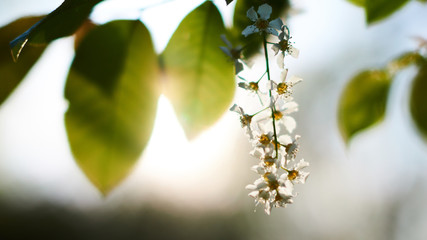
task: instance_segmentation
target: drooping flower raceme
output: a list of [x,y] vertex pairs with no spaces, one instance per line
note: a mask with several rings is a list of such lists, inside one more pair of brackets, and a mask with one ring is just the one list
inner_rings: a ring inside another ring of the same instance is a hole
[[[263,39],[266,70],[256,81],[252,82],[238,76],[242,80],[238,84],[240,90],[247,91],[265,100],[260,102],[259,111],[249,114],[240,105],[234,104],[230,110],[239,114],[242,127],[246,130],[247,135],[252,143],[253,149],[249,154],[258,161],[251,169],[260,176],[251,184],[247,185],[245,189],[250,190],[249,196],[255,198],[255,205],[264,205],[264,210],[267,214],[271,213],[272,208],[285,207],[295,201],[295,184],[304,184],[310,173],[305,170],[310,164],[303,159],[296,161],[299,148],[298,140],[301,136],[292,134],[296,128],[296,121],[291,115],[298,110],[298,105],[292,97],[294,86],[303,79],[295,76],[288,78],[288,69],[284,67],[284,59],[288,54],[294,57],[298,57],[298,50],[291,45],[288,27],[279,19],[268,21],[273,9],[266,3],[258,7],[257,13],[252,6],[247,12],[248,19],[253,20],[253,24],[245,28],[241,34],[247,36],[254,33],[264,33],[259,35]],[[278,57],[279,66],[283,69],[279,81],[271,80],[267,44],[271,44],[274,52]],[[278,43],[271,43],[266,40],[269,34],[278,37]],[[260,85],[267,86],[267,92],[259,91]],[[222,49],[228,56],[232,56],[231,50]],[[236,64],[236,74],[240,72],[239,64]],[[230,49],[232,45],[224,41]]]

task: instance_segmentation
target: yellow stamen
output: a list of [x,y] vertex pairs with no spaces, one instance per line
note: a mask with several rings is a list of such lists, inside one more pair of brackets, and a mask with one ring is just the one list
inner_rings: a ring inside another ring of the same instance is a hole
[[288,89],[288,85],[285,83],[279,83],[277,86],[277,92],[280,96],[281,95],[286,93]]
[[289,180],[293,180],[296,179],[297,176],[298,178],[299,172],[295,170],[292,170],[288,172],[288,178]]
[[283,116],[282,112],[278,111],[274,111],[273,116],[274,114],[274,119],[276,120],[280,120]]

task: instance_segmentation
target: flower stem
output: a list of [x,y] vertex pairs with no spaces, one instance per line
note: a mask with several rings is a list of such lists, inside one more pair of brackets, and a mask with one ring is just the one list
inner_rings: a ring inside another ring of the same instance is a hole
[[[270,105],[271,110],[271,114],[273,127],[274,139],[276,156],[274,157],[278,158],[278,145],[275,120],[275,114],[274,116],[275,110],[275,105],[273,104]],[[267,42],[266,37],[264,34],[263,39],[264,52],[266,64],[266,69],[267,77],[269,82],[271,81],[270,74],[269,64],[267,46]],[[271,100],[272,97],[272,91],[270,87],[269,92],[269,96]],[[274,101],[270,101],[270,103],[271,103]]]

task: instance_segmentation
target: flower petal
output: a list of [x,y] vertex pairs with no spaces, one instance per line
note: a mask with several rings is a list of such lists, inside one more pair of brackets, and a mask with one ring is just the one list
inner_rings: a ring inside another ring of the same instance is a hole
[[236,104],[234,104],[230,109],[230,111],[232,111],[242,115],[243,113],[244,115],[244,112],[242,108]]
[[265,31],[268,33],[269,33],[273,35],[278,36],[278,34],[277,30],[272,27],[268,27]]
[[253,25],[249,25],[251,26],[247,26],[242,32],[242,34],[246,37],[251,34],[253,33],[260,32],[258,31],[260,30]]
[[277,63],[280,69],[284,69],[284,54],[282,50],[279,55],[278,55],[276,59],[277,61]]
[[236,75],[243,70],[243,64],[236,59],[234,62],[235,62],[235,73]]
[[242,88],[246,90],[251,90],[251,89],[248,83],[244,82],[239,82],[238,85],[238,87]]
[[302,81],[303,79],[301,77],[295,76],[291,76],[288,81],[290,84],[294,85]]
[[220,46],[220,48],[225,54],[231,58],[232,58],[232,53],[231,55],[230,49],[226,48],[228,47]]
[[247,17],[254,22],[258,19],[258,16],[254,9],[254,7],[251,7],[247,12]]
[[290,133],[294,132],[293,131],[296,127],[296,123],[295,119],[289,116],[285,116],[282,118],[283,123],[285,127],[288,131]]
[[270,21],[269,25],[274,28],[280,30],[282,28],[283,24],[282,20],[279,18],[277,18],[275,19],[271,21]]
[[298,58],[299,54],[299,50],[296,48],[292,46],[289,46],[287,51],[292,57],[297,58]]
[[233,47],[231,43],[227,38],[225,34],[221,34],[220,36],[222,40],[227,46],[227,47],[231,49],[232,47],[233,49]]
[[301,159],[297,164],[295,168],[295,170],[299,171],[304,168],[309,166],[309,163],[305,161],[303,160],[305,159]]
[[284,69],[281,73],[280,78],[281,82],[285,82],[288,72],[288,69]]
[[260,18],[261,18],[265,20],[269,19],[272,12],[272,7],[269,5],[265,3],[266,4],[264,4],[260,6],[259,5],[258,11],[257,11],[260,16]]
[[280,45],[276,43],[274,45],[273,43],[272,49],[275,53],[276,56],[279,52],[280,50]]

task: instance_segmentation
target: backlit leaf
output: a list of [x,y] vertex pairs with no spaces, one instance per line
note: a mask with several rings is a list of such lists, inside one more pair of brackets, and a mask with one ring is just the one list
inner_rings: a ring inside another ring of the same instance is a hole
[[389,74],[386,71],[376,70],[364,71],[355,76],[347,85],[343,92],[339,103],[338,114],[338,122],[343,138],[348,143],[351,138],[357,133],[381,121],[385,117],[386,103],[391,81]]
[[102,0],[65,0],[60,6],[44,18],[35,24],[30,28],[19,36],[9,43],[12,50],[12,55],[15,61],[18,59],[25,46],[29,44],[42,45],[46,44],[58,38],[70,35],[72,35],[88,17],[94,6]]
[[76,160],[88,177],[101,192],[107,193],[121,181],[130,171],[148,142],[153,126],[159,93],[158,88],[159,71],[157,58],[148,31],[140,21],[121,20],[111,22],[93,29],[83,40],[80,44],[70,70],[65,89],[65,96],[69,102],[69,108],[65,116],[65,122],[71,149]]
[[410,98],[410,109],[412,117],[416,125],[423,136],[427,139],[427,64],[424,64],[420,69],[418,73],[413,82]]
[[221,115],[227,110],[233,98],[235,81],[234,77],[233,64],[229,62],[219,47],[224,45],[220,37],[225,31],[222,19],[218,10],[212,2],[207,1],[190,13],[181,23],[168,44],[162,56],[167,78],[166,87],[166,94],[173,104],[177,116],[189,138],[195,137],[199,132],[208,127],[218,120]]
[[13,62],[8,42],[17,36],[34,24],[45,16],[38,16],[36,17],[27,17],[19,19],[1,28],[0,29],[0,104],[2,104],[21,81],[41,55],[45,48],[46,47],[29,47],[27,51],[23,53],[21,61],[17,63]]
[[376,22],[385,18],[389,16],[399,9],[405,4],[409,1],[407,0],[366,0],[365,3],[365,9],[367,20],[369,24]]

